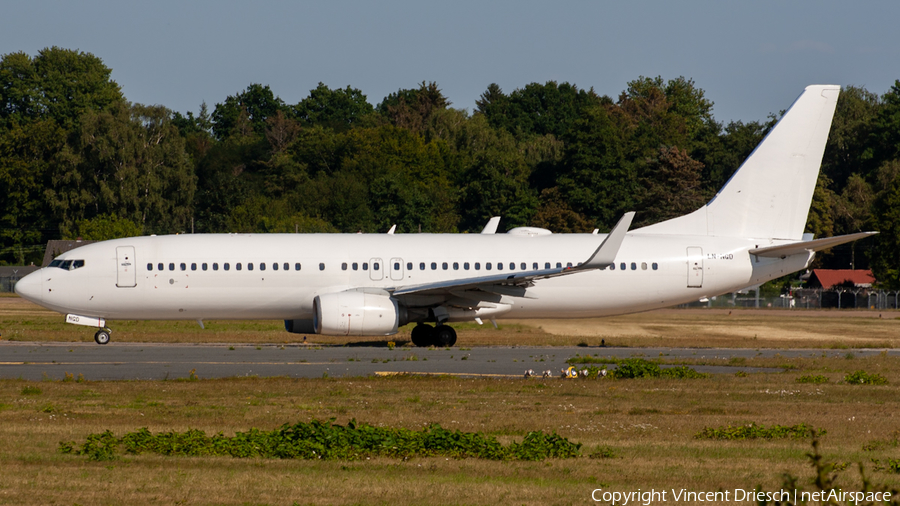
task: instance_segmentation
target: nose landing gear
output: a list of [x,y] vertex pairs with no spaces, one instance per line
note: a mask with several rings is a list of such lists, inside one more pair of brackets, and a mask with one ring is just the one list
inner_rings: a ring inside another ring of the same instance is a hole
[[111,330],[107,328],[104,328],[99,330],[95,333],[94,338],[95,342],[100,345],[106,345],[110,340],[110,336]]

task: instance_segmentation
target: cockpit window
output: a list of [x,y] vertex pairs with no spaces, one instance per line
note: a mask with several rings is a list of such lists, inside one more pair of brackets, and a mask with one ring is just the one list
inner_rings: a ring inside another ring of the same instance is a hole
[[85,266],[85,260],[68,260],[56,259],[51,262],[48,267],[57,267],[66,270],[72,270]]

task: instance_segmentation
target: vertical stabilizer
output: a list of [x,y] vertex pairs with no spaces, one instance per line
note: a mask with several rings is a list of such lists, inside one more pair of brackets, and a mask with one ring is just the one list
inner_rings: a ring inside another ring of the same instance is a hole
[[801,240],[816,183],[840,88],[836,85],[811,85],[805,90],[714,198],[704,207],[688,215],[640,229],[634,233],[681,234],[794,240]]

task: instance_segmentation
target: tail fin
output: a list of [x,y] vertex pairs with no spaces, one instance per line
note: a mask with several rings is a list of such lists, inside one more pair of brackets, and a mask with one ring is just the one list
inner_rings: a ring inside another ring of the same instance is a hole
[[838,85],[811,85],[805,90],[714,198],[708,204],[691,214],[639,229],[633,233],[706,235],[714,236],[801,240],[840,89]]

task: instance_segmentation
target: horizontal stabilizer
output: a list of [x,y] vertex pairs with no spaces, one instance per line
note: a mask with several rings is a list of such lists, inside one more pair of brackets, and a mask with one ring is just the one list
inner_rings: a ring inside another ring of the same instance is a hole
[[879,233],[877,232],[863,232],[854,234],[832,237],[783,245],[751,249],[749,252],[751,255],[775,258],[783,258],[791,255],[800,254],[824,250],[832,247],[861,239]]

